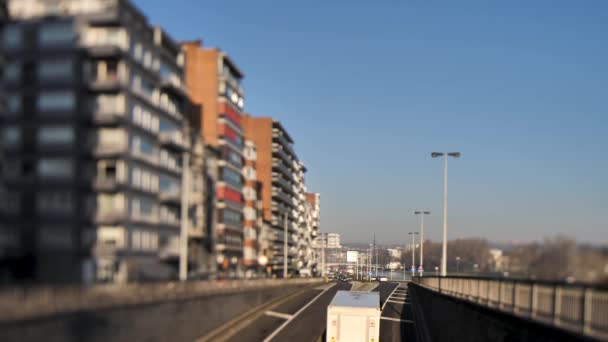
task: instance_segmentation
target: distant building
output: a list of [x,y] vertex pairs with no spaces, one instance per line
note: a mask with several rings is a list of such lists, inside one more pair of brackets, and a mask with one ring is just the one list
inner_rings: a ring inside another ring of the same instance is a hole
[[388,253],[390,258],[400,260],[402,255],[402,250],[400,249],[387,249]]
[[193,41],[182,44],[185,50],[186,80],[192,101],[197,107],[200,120],[200,131],[206,144],[218,149],[220,153],[218,160],[218,180],[214,187],[216,193],[214,207],[216,211],[215,241],[214,242],[218,272],[230,277],[243,275],[244,268],[243,257],[243,211],[244,207],[243,194],[244,181],[242,173],[244,140],[243,135],[242,120],[244,100],[244,90],[241,84],[244,75],[227,53],[216,48],[204,47],[201,41]]
[[[263,219],[271,224],[272,230],[267,236],[272,237],[273,258],[267,263],[275,274],[282,275],[284,258],[288,259],[288,273],[295,273],[298,265],[298,239],[300,223],[300,211],[299,204],[301,200],[299,192],[302,178],[298,176],[302,166],[293,148],[294,141],[280,122],[268,117],[254,117],[244,114],[243,123],[245,138],[255,143],[257,147],[257,173],[258,179],[262,184],[262,193]],[[284,242],[287,238],[288,247],[287,256],[284,255]],[[288,235],[284,236],[285,225],[287,225]]]
[[328,233],[327,236],[327,248],[332,249],[337,249],[342,248],[340,238],[340,234],[336,233]]

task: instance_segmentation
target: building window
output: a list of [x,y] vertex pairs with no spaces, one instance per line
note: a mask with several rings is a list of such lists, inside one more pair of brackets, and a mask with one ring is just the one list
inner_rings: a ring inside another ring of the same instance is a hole
[[158,247],[158,234],[156,233],[143,230],[136,230],[138,229],[132,231],[132,249],[137,250],[156,250]]
[[165,206],[161,206],[160,209],[160,218],[163,223],[172,224],[178,224],[179,220],[180,214],[177,208],[173,208]]
[[153,140],[136,135],[135,134],[132,138],[132,148],[134,152],[142,154],[149,156],[153,156],[155,155],[156,149],[152,141]]
[[68,158],[43,158],[38,160],[37,168],[37,172],[40,177],[45,178],[72,178],[74,175],[74,165],[72,160]]
[[59,213],[70,214],[74,212],[75,206],[75,200],[73,195],[69,192],[39,192],[36,198],[36,208],[39,213]]
[[160,164],[172,170],[178,170],[180,167],[180,161],[178,156],[163,149],[160,153]]
[[242,159],[240,155],[231,149],[225,146],[224,151],[225,159],[238,168],[242,167]]
[[179,191],[180,187],[179,185],[179,181],[176,179],[161,175],[159,181],[159,190],[163,192],[174,192]]
[[153,200],[146,198],[141,197],[137,197],[132,199],[131,204],[131,210],[132,216],[136,219],[140,219],[153,220],[156,213],[156,206]]
[[16,62],[11,63],[7,64],[4,70],[4,80],[7,82],[16,82],[20,80],[21,74],[21,67],[20,63]]
[[2,132],[1,140],[3,145],[7,146],[11,146],[16,145],[21,142],[21,130],[19,126],[5,126]]
[[74,74],[73,61],[70,59],[66,59],[64,60],[47,60],[40,63],[40,67],[38,69],[38,75],[39,79],[43,80],[64,79],[72,79]]
[[134,75],[132,83],[132,86],[135,91],[145,96],[151,101],[156,102],[156,93],[155,88],[153,83],[145,79],[138,75]]
[[147,130],[157,133],[162,125],[160,124],[160,120],[157,115],[153,114],[152,112],[137,104],[132,105],[132,116],[133,122]]
[[18,113],[21,109],[21,97],[16,94],[12,94],[7,96],[7,107],[8,113],[13,114],[13,115]]
[[40,94],[38,106],[39,110],[44,111],[72,110],[75,105],[75,97],[73,92],[69,91],[54,91]]
[[233,187],[240,188],[242,187],[242,179],[241,174],[231,169],[227,168],[223,168],[223,180],[227,183],[233,186]]
[[[123,177],[118,176],[119,171],[118,170],[119,166],[117,160],[101,160],[97,162],[97,177],[100,179],[114,181],[118,180],[122,180]],[[124,165],[119,165],[122,166]]]
[[59,22],[55,23],[50,23],[40,27],[39,32],[39,44],[42,46],[54,45],[59,44],[68,44],[73,42],[76,36],[73,27],[72,23],[68,22]]
[[242,216],[240,212],[231,210],[232,209],[224,209],[223,208],[222,213],[223,222],[230,225],[240,226],[242,223]]
[[21,46],[23,39],[22,31],[19,27],[13,26],[9,26],[4,29],[3,40],[3,46],[6,48],[17,48]]
[[72,144],[75,140],[75,134],[73,126],[61,125],[63,126],[43,126],[39,128],[37,133],[38,144],[42,146],[49,144],[51,145],[56,144]]
[[44,225],[39,227],[38,236],[40,246],[50,248],[62,248],[60,249],[71,248],[73,245],[74,241],[69,227],[52,225]]

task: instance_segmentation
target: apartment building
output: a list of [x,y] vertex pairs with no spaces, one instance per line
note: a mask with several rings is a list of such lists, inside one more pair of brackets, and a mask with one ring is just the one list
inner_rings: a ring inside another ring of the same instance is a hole
[[327,236],[327,248],[332,249],[337,249],[342,248],[341,244],[340,235],[339,233],[328,233]]
[[244,155],[245,164],[243,171],[245,181],[245,185],[243,189],[244,201],[244,223],[243,262],[248,272],[247,276],[252,276],[259,273],[258,262],[258,257],[260,245],[259,241],[261,228],[263,223],[261,194],[262,184],[258,181],[257,174],[257,148],[254,142],[250,140],[245,140]]
[[242,171],[244,142],[242,124],[242,114],[244,102],[244,92],[241,83],[244,75],[226,53],[218,49],[203,47],[200,41],[183,43],[186,54],[186,78],[192,101],[200,108],[201,130],[205,143],[219,150],[218,170],[219,176],[216,186],[216,197],[217,223],[215,229],[215,249],[218,271],[226,276],[242,275],[244,270],[243,255],[243,211],[244,207],[243,192],[244,181]]
[[[243,125],[246,139],[251,140],[257,145],[257,171],[258,179],[262,184],[262,196],[263,218],[270,223],[272,229],[268,235],[271,240],[272,256],[268,264],[272,269],[272,273],[283,275],[283,262],[284,258],[288,258],[288,272],[292,274],[296,273],[298,266],[298,236],[299,232],[298,191],[298,181],[296,177],[301,166],[293,148],[293,140],[280,122],[268,117],[252,117],[246,114],[243,118]],[[288,245],[287,256],[284,250],[284,239],[287,239]],[[287,226],[287,236],[283,233]]]
[[[184,56],[180,46],[160,28],[149,25],[144,15],[127,0],[8,0],[11,21],[4,29],[1,52],[7,59],[3,82],[7,97],[7,110],[2,113],[1,141],[7,158],[0,179],[6,190],[6,201],[11,204],[2,208],[2,234],[12,236],[18,241],[19,272],[41,282],[122,281],[174,277],[178,253],[180,226],[184,213],[193,215],[190,219],[192,236],[200,235],[204,218],[200,215],[204,189],[196,187],[189,196],[182,191],[183,175],[191,171],[184,161],[192,160],[192,181],[205,185],[193,175],[200,173],[201,149],[199,126],[188,129],[189,100],[184,81]],[[194,150],[193,158],[185,158]]]
[[320,228],[320,193],[312,193],[308,192],[306,195],[306,203],[308,208],[310,233],[311,239],[311,263],[310,267],[313,275],[321,275],[322,253],[321,249],[324,245],[319,244]]

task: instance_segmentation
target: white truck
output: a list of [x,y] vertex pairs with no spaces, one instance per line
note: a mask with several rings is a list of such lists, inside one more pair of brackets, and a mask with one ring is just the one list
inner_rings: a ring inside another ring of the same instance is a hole
[[343,291],[338,291],[329,305],[327,311],[327,319],[326,342],[379,342],[379,330],[381,313],[379,292]]

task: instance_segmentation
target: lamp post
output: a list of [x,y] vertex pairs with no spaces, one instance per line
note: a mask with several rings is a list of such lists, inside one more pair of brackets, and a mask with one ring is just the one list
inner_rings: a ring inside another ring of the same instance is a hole
[[[412,236],[412,277],[416,276],[415,275],[415,235],[419,234],[417,233],[419,232],[409,232],[408,234]],[[405,275],[405,272],[404,273]]]
[[284,246],[283,250],[284,254],[283,267],[284,265],[283,274],[283,278],[287,278],[288,274],[288,229],[287,212],[285,212],[284,215]]
[[458,255],[456,258],[457,266],[457,273],[460,273],[459,268],[459,264],[461,259]]
[[443,201],[443,235],[442,248],[441,271],[441,276],[447,276],[447,185],[448,157],[459,158],[462,154],[459,152],[450,152],[446,153],[440,152],[434,152],[430,154],[432,158],[444,157],[444,178]]
[[424,215],[430,215],[430,211],[421,210],[419,211],[415,211],[414,214],[416,215],[420,215],[421,220],[420,221],[420,262],[419,273],[421,277],[424,269],[423,266],[423,255],[424,233]]

